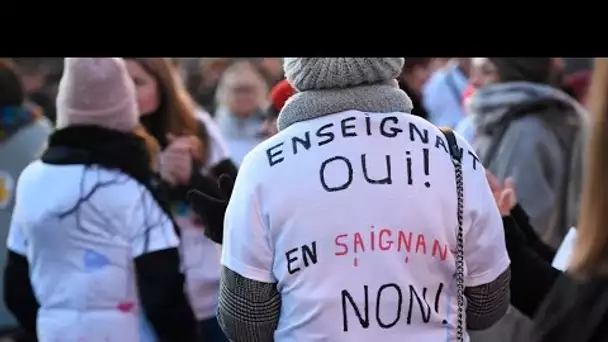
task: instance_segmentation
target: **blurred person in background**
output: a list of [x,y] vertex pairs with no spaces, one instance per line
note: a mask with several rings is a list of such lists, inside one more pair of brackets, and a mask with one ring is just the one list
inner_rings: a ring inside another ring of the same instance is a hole
[[253,62],[247,61],[239,61],[230,66],[221,77],[216,95],[218,105],[215,118],[224,137],[227,141],[230,153],[236,163],[240,164],[246,154],[260,142],[264,140],[264,136],[260,133],[259,128],[265,119],[268,103],[267,99],[268,93],[268,87],[264,76]]
[[226,341],[215,317],[219,292],[219,256],[212,240],[205,236],[204,229],[217,230],[221,227],[206,227],[211,223],[222,225],[216,220],[211,220],[210,216],[224,214],[209,212],[202,216],[203,222],[190,210],[187,201],[187,191],[192,188],[204,191],[215,190],[218,177],[224,174],[236,179],[237,168],[229,157],[219,132],[215,127],[212,119],[204,113],[198,112],[194,102],[188,93],[176,70],[169,60],[164,58],[126,58],[127,67],[136,87],[139,107],[140,121],[147,130],[159,143],[162,150],[159,157],[160,175],[170,188],[170,199],[172,208],[182,235],[182,249],[183,263],[186,273],[187,287],[191,302],[206,341],[217,342]]
[[[48,148],[40,159],[29,164],[19,177],[17,194],[8,238],[9,258],[4,275],[4,300],[23,328],[41,341],[198,341],[197,323],[184,290],[184,276],[180,268],[178,231],[174,224],[162,189],[157,186],[151,155],[155,152],[156,143],[139,124],[135,90],[123,60],[118,58],[66,58],[64,75],[61,80],[57,100],[57,130],[50,136]],[[142,330],[142,313],[147,318],[157,338],[153,338]]]
[[449,63],[450,59],[451,58],[432,58],[432,60],[430,64],[430,69],[433,74],[435,71],[444,67]]
[[503,187],[497,179],[489,176],[490,184],[503,218],[505,228],[507,248],[511,259],[511,298],[513,305],[535,320],[535,324],[531,340],[535,342],[599,342],[608,340],[608,286],[606,282],[608,255],[605,247],[608,243],[608,236],[605,228],[607,200],[603,179],[608,171],[608,156],[606,152],[608,119],[608,61],[596,58],[596,67],[593,73],[592,93],[590,98],[591,120],[591,128],[586,155],[585,179],[581,198],[580,217],[577,228],[577,234],[572,253],[565,272],[552,268],[551,263],[555,250],[541,242],[529,224],[527,215],[517,203],[514,186],[507,181]]
[[397,79],[399,84],[400,89],[406,92],[412,101],[413,107],[411,114],[428,120],[428,113],[422,102],[422,94],[423,88],[429,78],[431,73],[430,66],[432,59],[430,58],[409,58],[405,58],[405,63],[401,73]]
[[202,58],[199,63],[199,68],[198,73],[193,73],[189,75],[188,86],[190,91],[197,103],[203,107],[208,112],[212,115],[214,115],[217,107],[216,98],[216,93],[219,81],[225,70],[234,62],[235,58]]
[[472,115],[470,115],[470,103],[474,93],[480,88],[487,84],[490,84],[496,82],[496,75],[492,66],[486,63],[486,58],[471,58],[470,80],[468,85],[462,95],[462,104],[465,116],[455,127],[455,131],[462,135],[469,143],[472,143],[476,135],[474,120]]
[[[207,236],[215,242],[219,244],[223,244],[223,225],[226,208],[228,204],[232,193],[234,182],[233,178],[224,176],[219,179],[218,188],[211,191],[192,190],[189,194],[188,199],[194,211],[202,217],[206,217],[213,220],[218,223],[209,226],[215,228],[214,230],[208,229],[205,231]],[[270,93],[269,98],[271,103],[265,119],[260,128],[261,133],[268,139],[278,133],[277,122],[278,115],[288,99],[297,92],[287,80],[282,80],[274,86]],[[214,211],[214,215],[210,215],[208,211]]]
[[[32,161],[38,158],[45,148],[47,139],[53,129],[51,123],[44,117],[40,108],[26,102],[26,95],[17,66],[11,61],[7,59],[0,59],[0,238],[5,242],[8,235],[11,216],[13,211],[17,180],[23,169]],[[15,320],[7,310],[5,301],[0,307],[0,326],[3,330],[15,326]],[[0,255],[0,262],[5,266],[7,254],[4,250]]]
[[44,114],[51,122],[55,123],[55,105],[54,94],[49,93],[48,88],[47,80],[51,71],[48,63],[45,63],[44,59],[30,58],[17,58],[16,61],[20,71],[23,85],[27,100],[32,102],[43,109]]
[[471,58],[452,58],[446,66],[434,72],[429,80],[424,86],[422,94],[422,102],[429,115],[429,121],[437,126],[445,126],[454,128],[465,115],[462,106],[462,94],[468,85],[468,81],[471,65]]
[[589,87],[591,79],[591,72],[587,70],[581,70],[569,75],[565,77],[564,84],[564,91],[574,97],[577,101],[583,105],[587,104],[587,99]]
[[577,229],[577,236],[571,260],[568,266],[566,276],[560,278],[548,294],[536,318],[536,342],[564,342],[568,341],[589,342],[608,341],[608,285],[606,281],[608,274],[608,236],[606,227],[608,200],[607,184],[604,180],[608,167],[608,59],[596,58],[589,104],[591,112],[591,120],[590,133],[585,160],[585,179],[581,199],[580,214]]
[[283,58],[261,58],[258,62],[259,66],[264,72],[267,81],[270,88],[275,86],[279,82],[284,78],[283,69]]
[[[545,243],[554,248],[558,247],[569,228],[576,223],[581,182],[582,145],[585,129],[585,110],[572,98],[554,86],[553,62],[551,58],[486,58],[480,66],[478,83],[480,87],[471,98],[470,107],[476,135],[473,144],[482,163],[501,181],[509,177],[513,177],[519,202],[530,217],[530,222]],[[472,341],[526,341],[532,324],[522,318],[520,313],[513,312],[490,331],[472,335]]]

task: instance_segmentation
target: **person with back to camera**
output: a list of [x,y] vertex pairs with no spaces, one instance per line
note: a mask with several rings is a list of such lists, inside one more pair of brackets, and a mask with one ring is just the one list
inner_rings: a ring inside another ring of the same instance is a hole
[[58,130],[50,137],[49,146],[40,160],[34,161],[23,172],[18,180],[16,201],[7,244],[11,252],[5,274],[4,298],[20,323],[41,341],[104,341],[150,341],[142,331],[141,312],[145,315],[160,341],[199,341],[196,320],[184,291],[184,276],[180,269],[178,234],[168,206],[151,165],[150,152],[154,152],[154,140],[139,127],[135,90],[123,60],[118,58],[66,58],[57,100]]
[[495,204],[482,166],[468,144],[460,136],[447,134],[423,119],[410,115],[412,101],[398,88],[396,80],[404,62],[403,58],[286,58],[284,66],[287,79],[298,90],[282,108],[278,121],[279,133],[260,144],[244,158],[226,212],[222,253],[222,274],[218,319],[228,338],[233,341],[367,341],[378,338],[383,341],[469,341],[467,330],[485,329],[497,322],[506,312],[509,301],[509,259],[506,251],[501,217]]

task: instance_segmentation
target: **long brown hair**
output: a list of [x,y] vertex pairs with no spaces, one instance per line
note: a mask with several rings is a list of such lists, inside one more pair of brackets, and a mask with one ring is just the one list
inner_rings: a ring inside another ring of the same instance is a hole
[[588,278],[595,275],[608,274],[608,230],[607,226],[608,218],[608,191],[605,179],[608,174],[608,58],[596,58],[590,91],[589,108],[592,116],[591,120],[590,135],[585,163],[585,175],[579,217],[577,238],[569,271],[581,278]]
[[135,61],[156,80],[158,89],[159,99],[159,109],[153,114],[159,125],[163,127],[166,133],[171,133],[176,136],[198,136],[200,144],[197,148],[197,159],[201,162],[205,162],[207,155],[206,151],[208,148],[208,135],[203,124],[199,123],[195,116],[196,110],[196,105],[187,91],[184,85],[177,69],[172,61],[167,58],[126,58],[126,59]]

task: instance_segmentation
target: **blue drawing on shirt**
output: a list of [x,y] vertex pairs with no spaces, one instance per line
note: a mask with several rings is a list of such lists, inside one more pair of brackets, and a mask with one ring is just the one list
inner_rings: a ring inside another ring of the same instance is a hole
[[180,201],[175,204],[175,209],[176,215],[180,217],[184,217],[189,216],[189,207],[187,203],[183,201]]
[[93,250],[87,249],[84,253],[84,266],[86,271],[94,271],[102,268],[106,266],[110,263],[107,257]]

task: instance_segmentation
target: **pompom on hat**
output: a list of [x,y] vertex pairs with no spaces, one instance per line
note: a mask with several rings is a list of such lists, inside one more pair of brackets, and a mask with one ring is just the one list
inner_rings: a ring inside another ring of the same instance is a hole
[[293,87],[299,91],[348,88],[363,85],[380,83],[393,80],[400,74],[404,63],[404,58],[356,58],[343,57],[339,58],[284,58],[284,69],[286,77]]
[[61,128],[74,125],[94,125],[122,132],[132,132],[139,122],[139,116],[136,98],[136,93],[134,84],[128,73],[125,62],[122,58],[65,58],[64,65],[64,72],[60,81],[57,99],[57,127]]
[[271,101],[271,108],[272,116],[277,116],[283,107],[285,103],[296,91],[287,80],[282,80],[275,85],[270,92],[269,97]]

